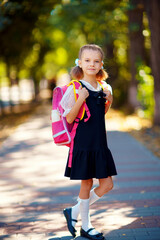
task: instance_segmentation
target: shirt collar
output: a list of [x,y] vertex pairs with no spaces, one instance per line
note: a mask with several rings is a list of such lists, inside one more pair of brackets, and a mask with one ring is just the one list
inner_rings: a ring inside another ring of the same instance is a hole
[[84,80],[80,80],[89,90],[94,91],[100,91],[101,89],[101,87],[99,83],[97,81],[97,88],[95,88],[89,83]]

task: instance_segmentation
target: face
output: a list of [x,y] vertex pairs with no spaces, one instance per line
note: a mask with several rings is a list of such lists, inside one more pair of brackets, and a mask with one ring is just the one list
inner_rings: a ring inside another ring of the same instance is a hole
[[85,77],[85,75],[89,75],[87,76],[92,75],[94,76],[98,73],[101,68],[103,64],[102,61],[101,53],[99,51],[88,49],[84,49],[86,50],[83,50],[81,58],[79,61],[79,65],[82,69]]

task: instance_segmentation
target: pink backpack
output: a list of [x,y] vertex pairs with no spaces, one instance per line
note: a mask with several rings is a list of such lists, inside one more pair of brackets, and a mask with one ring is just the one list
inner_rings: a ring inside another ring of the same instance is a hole
[[86,111],[87,116],[88,117],[84,119],[85,122],[89,120],[90,116],[90,113],[88,108],[86,102],[84,102],[80,110],[78,115],[75,120],[73,124],[68,124],[67,120],[66,122],[66,117],[63,117],[64,109],[61,107],[60,102],[69,85],[73,85],[74,94],[75,96],[75,100],[77,100],[78,96],[78,90],[81,85],[80,81],[74,80],[69,83],[69,84],[62,87],[57,87],[53,90],[52,107],[51,120],[52,118],[52,129],[53,139],[55,143],[56,144],[61,146],[64,145],[70,147],[69,163],[68,166],[71,167],[72,161],[72,154],[74,142],[74,139],[78,125],[80,120],[83,119],[85,113]]

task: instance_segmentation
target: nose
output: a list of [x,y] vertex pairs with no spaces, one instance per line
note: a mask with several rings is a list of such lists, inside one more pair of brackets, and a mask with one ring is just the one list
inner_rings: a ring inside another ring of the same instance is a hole
[[94,66],[94,61],[91,61],[90,64],[92,66]]

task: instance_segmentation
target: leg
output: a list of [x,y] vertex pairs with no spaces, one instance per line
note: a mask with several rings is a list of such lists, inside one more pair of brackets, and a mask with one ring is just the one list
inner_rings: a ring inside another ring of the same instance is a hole
[[[71,220],[71,219],[75,219],[77,220],[80,210],[80,203],[81,199],[87,200],[89,197],[89,205],[93,204],[96,201],[106,193],[112,189],[113,188],[113,184],[112,177],[107,177],[109,178],[99,179],[99,185],[97,188],[90,190],[91,189],[93,184],[93,180],[92,179],[86,180],[82,180],[81,185],[78,202],[75,206],[71,207],[73,208],[66,209],[63,211],[69,210],[71,211],[70,215],[70,219],[69,218],[68,222],[70,221],[70,227],[71,231],[69,230],[71,233],[76,231],[74,227],[76,223],[76,222]],[[92,233],[93,235],[93,231],[89,233]],[[96,234],[95,231],[94,233]]]
[[[83,180],[83,182],[82,182],[80,191],[78,199],[77,198],[78,203],[71,208],[71,215],[72,219],[78,220],[77,219],[80,212],[80,196],[81,198],[82,199],[87,199],[89,198],[89,205],[93,204],[96,200],[97,201],[100,197],[95,194],[94,189],[92,189],[89,193],[89,197],[88,196],[88,192],[91,188],[93,184],[93,180],[92,179],[88,180]],[[72,221],[72,226],[75,227],[76,223],[76,221]]]
[[93,185],[93,180],[91,179],[87,180],[82,180],[81,183],[80,193],[79,194],[80,208],[79,208],[81,216],[82,223],[82,227],[81,234],[82,232],[86,232],[90,229],[94,229],[92,230],[90,230],[89,234],[93,236],[99,234],[93,227],[90,220],[89,210],[90,196],[90,192]]
[[[86,180],[82,180],[81,182],[81,186],[79,195],[80,199],[79,199],[78,199],[78,203],[74,206],[72,208],[72,218],[77,220],[79,214],[80,208],[80,202],[79,200],[82,199],[88,199],[89,197],[89,205],[93,204],[96,201],[102,196],[110,190],[112,189],[113,185],[112,179],[113,178],[109,177],[104,179],[99,179],[99,185],[98,187],[93,189],[90,192],[90,188],[91,190],[93,184],[93,180],[92,179]],[[76,221],[72,222],[73,227],[75,226],[76,222],[74,222]]]
[[93,179],[89,179],[87,180],[82,180],[81,182],[81,186],[79,196],[80,199],[89,199],[90,195],[90,191],[93,185]]
[[63,212],[67,221],[67,225],[68,229],[74,238],[76,235],[76,229],[74,228],[77,221],[78,216],[80,211],[80,205],[81,201],[80,197],[81,198],[85,200],[87,200],[89,199],[90,191],[92,187],[93,183],[93,180],[91,179],[87,180],[82,180],[81,182],[81,186],[79,195],[78,202],[76,205],[71,208],[65,208]]
[[110,175],[108,178],[99,179],[99,186],[94,190],[96,194],[100,197],[101,197],[105,194],[109,192],[113,187],[113,183],[112,178]]
[[[93,189],[89,192],[93,184],[93,180],[92,179],[86,180],[82,180],[81,187],[80,191],[79,196],[81,199],[88,199],[89,197],[89,206],[98,200],[106,193],[110,190],[111,190],[113,186],[112,177],[107,177],[109,178],[99,179],[99,186]],[[79,214],[80,202],[78,197],[78,203],[74,206],[72,208],[72,215],[73,219],[77,219]],[[75,226],[75,222],[74,221],[73,226]]]
[[[81,183],[80,194],[79,192],[78,203],[74,206],[72,208],[72,218],[77,220],[79,214],[80,208],[80,199],[88,199],[90,195],[90,191],[92,187],[93,183],[93,180],[91,179],[87,180],[82,180]],[[76,222],[73,222],[72,225],[75,226]]]

